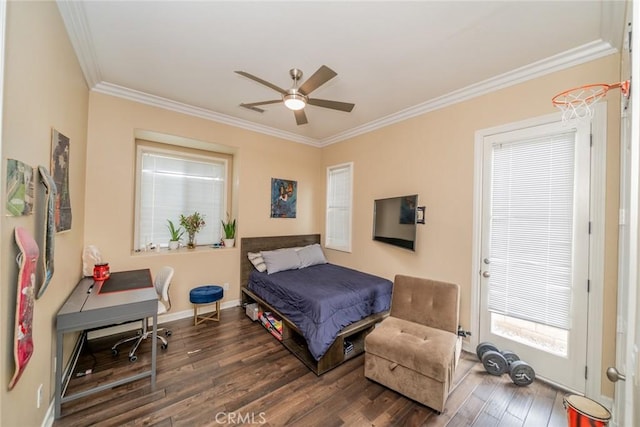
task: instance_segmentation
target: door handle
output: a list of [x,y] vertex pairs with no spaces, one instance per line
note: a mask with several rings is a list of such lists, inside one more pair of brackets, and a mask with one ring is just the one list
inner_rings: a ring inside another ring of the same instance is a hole
[[610,381],[615,383],[619,380],[625,381],[626,380],[626,376],[622,374],[614,367],[609,367],[606,372],[607,377]]
[[488,271],[484,271],[483,270],[482,275],[484,278],[488,278],[490,277],[490,273]]

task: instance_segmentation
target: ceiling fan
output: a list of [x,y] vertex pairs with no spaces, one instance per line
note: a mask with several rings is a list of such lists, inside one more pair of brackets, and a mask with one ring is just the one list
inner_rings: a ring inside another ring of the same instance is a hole
[[261,113],[265,111],[257,106],[283,102],[286,107],[293,110],[297,125],[302,125],[308,123],[304,108],[307,104],[347,112],[351,112],[355,105],[350,103],[313,98],[308,97],[310,93],[334,77],[338,74],[323,64],[314,74],[298,87],[299,82],[303,74],[301,70],[296,68],[291,69],[289,73],[294,82],[293,88],[285,90],[273,84],[251,74],[243,71],[235,71],[235,73],[251,79],[272,89],[278,92],[282,95],[281,99],[249,103],[243,103],[239,106]]

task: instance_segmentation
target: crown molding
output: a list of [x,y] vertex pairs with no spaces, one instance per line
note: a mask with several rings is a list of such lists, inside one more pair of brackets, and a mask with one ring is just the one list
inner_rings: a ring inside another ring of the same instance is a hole
[[317,147],[323,147],[355,137],[420,115],[458,103],[551,73],[613,54],[618,51],[611,43],[616,43],[616,35],[608,34],[607,41],[600,39],[475,84],[457,90],[395,113],[323,139],[315,139],[261,125],[202,108],[193,106],[120,86],[103,81],[95,52],[92,46],[93,41],[82,2],[71,0],[56,0],[56,2],[90,90],[177,112],[300,143]]
[[145,93],[109,83],[102,82],[97,84],[93,87],[92,91],[109,95],[156,107],[221,123],[248,130],[280,138],[294,142],[320,147],[318,140],[301,136],[293,133],[280,130],[233,117],[202,108],[178,102],[165,98]]
[[102,81],[101,74],[95,52],[93,48],[93,39],[87,23],[83,2],[71,0],[55,0],[66,28],[71,43],[75,51],[86,81],[90,89]]
[[607,42],[598,40],[584,45],[475,84],[457,90],[428,101],[324,139],[309,138],[215,112],[120,86],[103,82],[95,84],[92,90],[98,92],[173,111],[202,118],[213,121],[272,136],[316,147],[323,147],[355,137],[417,116],[462,102],[488,93],[515,85],[535,78],[607,56],[618,51]]
[[542,60],[483,81],[457,90],[417,105],[330,137],[320,141],[320,146],[325,146],[351,138],[439,109],[458,103],[495,91],[577,65],[591,61],[617,52],[618,51],[607,42],[597,40]]

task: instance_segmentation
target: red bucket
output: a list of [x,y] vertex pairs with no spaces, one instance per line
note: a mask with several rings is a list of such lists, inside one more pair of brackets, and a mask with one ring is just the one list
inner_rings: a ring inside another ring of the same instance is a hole
[[567,411],[568,423],[568,427],[605,427],[608,425],[611,415],[607,409],[598,403],[585,397],[577,395],[571,395],[564,397],[563,402],[564,406]]

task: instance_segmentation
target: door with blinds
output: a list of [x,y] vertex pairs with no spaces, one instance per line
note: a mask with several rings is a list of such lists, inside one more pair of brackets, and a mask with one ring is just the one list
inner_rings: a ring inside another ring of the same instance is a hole
[[488,136],[483,139],[483,168],[480,339],[491,342],[501,350],[511,350],[533,367],[537,375],[551,382],[579,392],[585,391],[588,301],[590,140],[588,124],[574,124],[552,123]]

